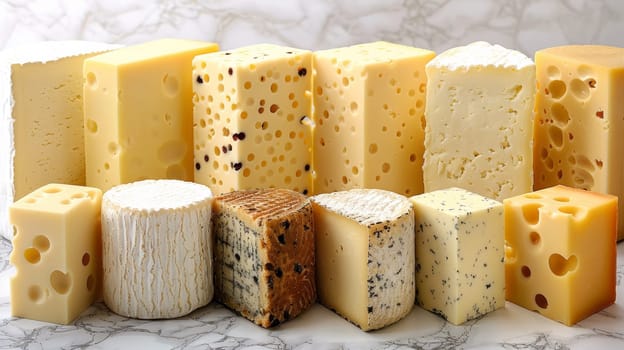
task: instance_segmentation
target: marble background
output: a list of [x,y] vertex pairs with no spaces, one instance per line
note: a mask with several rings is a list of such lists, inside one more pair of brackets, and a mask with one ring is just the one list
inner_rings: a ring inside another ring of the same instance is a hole
[[268,42],[315,50],[335,47],[381,39],[431,49],[437,52],[476,40],[484,40],[521,50],[531,57],[535,50],[550,46],[572,43],[595,43],[624,46],[624,4],[619,0],[472,0],[368,0],[350,1],[328,0],[286,0],[282,1],[254,0],[222,0],[208,1],[188,0],[154,1],[132,0],[29,0],[3,0],[0,4],[0,49],[26,42],[45,40],[78,39],[128,44],[164,37],[183,37],[218,42],[224,50],[252,43]]

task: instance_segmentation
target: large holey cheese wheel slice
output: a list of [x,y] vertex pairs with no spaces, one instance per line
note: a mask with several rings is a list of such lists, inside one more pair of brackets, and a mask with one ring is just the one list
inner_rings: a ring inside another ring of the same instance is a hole
[[215,235],[215,299],[236,312],[259,325],[266,328],[274,326],[295,317],[310,307],[316,301],[314,239],[314,232],[311,202],[303,195],[287,189],[263,189],[230,192],[216,197],[213,206],[213,231]]
[[104,301],[111,310],[123,316],[145,319],[173,318],[182,316],[209,303],[213,296],[211,213],[212,193],[208,187],[198,184],[176,180],[145,180],[115,187],[105,193],[102,205],[103,275]]
[[311,197],[316,229],[316,247],[317,277],[319,300],[323,305],[336,312],[365,331],[382,328],[401,319],[409,313],[415,301],[415,242],[414,219],[412,205],[406,197],[389,191],[374,189],[353,189],[353,190],[322,194]]

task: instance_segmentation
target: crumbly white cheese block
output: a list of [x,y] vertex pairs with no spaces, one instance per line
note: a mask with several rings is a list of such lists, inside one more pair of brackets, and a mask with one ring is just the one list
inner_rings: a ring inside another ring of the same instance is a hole
[[255,323],[266,328],[275,326],[297,316],[311,306],[316,301],[314,230],[311,203],[304,195],[285,189],[263,189],[230,192],[215,198],[213,206],[213,228],[215,236],[215,299]]
[[449,188],[411,197],[416,220],[416,302],[425,309],[437,314],[454,324],[460,324],[505,306],[504,235],[503,203],[457,188]]
[[365,331],[382,328],[401,319],[409,313],[413,306],[415,294],[414,276],[415,269],[414,218],[411,204],[406,197],[389,191],[374,189],[351,189],[353,190],[316,195],[312,199],[316,232],[316,257],[318,292],[320,303],[336,312]]
[[427,98],[425,106],[425,146],[423,172],[424,192],[456,186],[498,200],[531,191],[533,183],[532,127],[535,87],[535,65],[529,58],[519,52],[483,42],[477,42],[469,45],[448,50],[430,61],[426,66],[427,78]]
[[209,303],[213,296],[211,212],[212,196],[210,189],[202,185],[176,180],[145,180],[115,187],[105,193],[102,204],[102,224],[104,301],[111,310],[123,316],[146,319],[172,318],[181,316]]
[[42,186],[52,182],[80,185],[85,185],[82,91],[82,66],[83,60],[98,53],[120,47],[116,45],[81,41],[52,41],[30,44],[9,49],[0,53],[0,234],[10,240],[12,234],[8,226],[7,209],[16,200]]

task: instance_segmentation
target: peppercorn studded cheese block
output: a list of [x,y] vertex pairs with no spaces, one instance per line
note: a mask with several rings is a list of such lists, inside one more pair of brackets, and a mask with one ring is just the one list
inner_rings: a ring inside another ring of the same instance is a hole
[[[567,46],[555,47],[537,51],[535,55],[538,87],[536,98],[535,139],[534,151],[535,167],[535,189],[541,189],[558,184],[616,195],[622,200],[624,195],[624,139],[621,134],[624,127],[624,48],[588,45],[584,46]],[[618,229],[618,239],[624,239],[624,225]],[[624,218],[624,206],[620,206],[619,216]]]
[[567,325],[572,325],[614,303],[616,296],[616,238],[618,197],[559,185],[504,200],[505,209],[506,271],[506,296],[507,300]]
[[439,55],[427,65],[427,88],[425,146],[423,171],[425,192],[456,186],[498,200],[531,191],[533,184],[532,127],[535,87],[535,64],[522,53],[483,42],[476,42],[469,45],[451,49]]
[[354,188],[380,188],[407,195],[422,193],[423,189],[422,171],[425,89],[426,85],[425,64],[435,56],[434,52],[417,48],[384,42],[375,42],[353,46],[314,52],[314,115],[315,129],[314,144],[315,194]]
[[80,41],[54,41],[30,44],[5,50],[0,55],[0,234],[11,240],[11,231],[8,225],[7,212],[10,205],[16,200],[44,185],[53,182],[81,185],[85,185],[82,91],[82,65],[85,58],[119,47],[117,45]]
[[311,52],[282,46],[260,44],[229,51],[197,56],[193,61],[195,169],[195,181],[210,186],[216,194],[243,189],[275,187],[286,188],[305,194],[311,193],[312,181],[311,160],[312,154],[311,97],[310,92],[312,81]]
[[212,193],[208,187],[198,184],[176,180],[145,180],[117,186],[105,193],[102,203],[102,223],[104,302],[114,312],[127,317],[146,319],[174,318],[185,315],[198,308],[206,305],[212,300],[214,292],[213,284],[211,215]]
[[401,319],[409,313],[413,306],[415,293],[414,280],[415,263],[414,248],[414,217],[411,203],[406,197],[389,191],[374,189],[354,189],[350,190],[318,195],[311,197],[316,228],[316,254],[318,293],[320,303],[339,314],[365,331],[382,328]]
[[266,328],[275,326],[297,316],[310,307],[316,301],[314,228],[310,201],[303,195],[288,189],[262,189],[230,192],[215,198],[213,209],[213,228],[215,235],[215,299],[246,318],[259,325]]
[[11,315],[53,323],[66,324],[70,323],[92,304],[101,289],[100,209],[102,193],[99,189],[81,186],[58,184],[48,184],[23,197],[11,205],[9,212],[9,218],[13,228],[13,250],[10,256],[10,262],[16,269],[16,274],[10,279],[11,305]]
[[449,188],[411,197],[416,220],[416,302],[425,309],[437,314],[454,324],[458,325],[504,306],[505,301],[504,248],[504,224],[502,203],[459,188]]
[[168,179],[193,180],[192,62],[193,56],[218,50],[218,46],[212,43],[175,39],[163,39],[124,48],[88,59],[84,65],[84,105],[86,176],[87,184],[106,190],[116,185],[144,179]]

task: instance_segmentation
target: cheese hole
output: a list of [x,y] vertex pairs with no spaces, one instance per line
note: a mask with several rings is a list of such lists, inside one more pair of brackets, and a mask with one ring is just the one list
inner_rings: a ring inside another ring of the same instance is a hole
[[165,94],[170,97],[174,97],[178,94],[179,88],[179,84],[178,79],[174,76],[170,76],[169,74],[165,74],[162,80],[162,84]]
[[208,83],[210,80],[210,76],[208,74],[204,74],[203,77],[203,81],[204,83]]
[[29,263],[34,264],[38,263],[39,262],[41,257],[38,249],[31,247],[24,250],[24,257]]
[[84,253],[81,259],[82,264],[83,266],[87,266],[89,264],[90,260],[90,255],[87,251],[86,253]]
[[596,163],[596,165],[600,170],[603,166],[603,161],[596,159],[595,161]]
[[352,113],[353,113],[357,112],[358,106],[357,102],[353,101],[350,104],[350,109]]
[[354,166],[353,165],[352,170],[353,175],[358,175],[359,171],[358,167]]
[[69,290],[71,286],[71,278],[69,275],[58,270],[56,270],[51,273],[50,278],[50,283],[54,290],[59,294],[66,294]]
[[342,183],[346,185],[348,182],[348,178],[346,176],[342,176]]
[[537,224],[539,220],[539,208],[543,205],[535,203],[531,203],[529,204],[525,204],[522,208],[523,217],[528,224],[533,225]]
[[544,198],[540,195],[535,193],[532,193],[524,195],[525,198],[532,199],[539,199]]
[[106,163],[104,163],[103,167],[105,170],[109,170],[110,169],[110,165],[107,161]]
[[552,199],[556,200],[554,201],[563,202],[568,202],[571,200],[567,197],[556,197]]
[[35,198],[27,198],[26,197],[25,202],[29,204],[33,204],[37,201],[36,200]]
[[91,274],[87,277],[86,286],[87,290],[90,292],[94,290],[95,284],[95,279],[93,275]]
[[559,99],[565,95],[566,91],[566,86],[564,82],[560,80],[552,80],[548,86],[551,96],[555,99]]
[[421,93],[425,93],[426,89],[426,85],[425,83],[421,83],[419,87],[419,92]]
[[424,115],[422,115],[420,119],[421,125],[422,130],[425,130],[426,126],[426,120]]
[[571,215],[576,218],[576,217],[581,216],[581,215],[583,212],[581,208],[574,206],[563,206],[557,209],[563,213]]
[[592,78],[588,79],[587,78],[586,82],[590,89],[596,88],[596,84],[597,84],[596,80]]
[[593,172],[595,169],[593,162],[587,157],[584,155],[577,155],[576,159],[578,166],[588,171]]
[[589,97],[590,92],[589,89],[589,85],[583,81],[577,78],[578,79],[573,79],[570,84],[570,87],[571,91],[577,99],[584,100]]
[[59,202],[64,205],[69,205],[71,203],[70,200],[66,199],[64,199]]
[[524,264],[521,268],[521,272],[524,277],[529,278],[531,275],[531,271],[529,267],[525,265]]
[[516,253],[514,248],[511,245],[510,246],[506,240],[504,246],[505,257],[505,261],[506,263],[510,263],[515,262],[516,258]]
[[30,286],[27,293],[28,297],[32,302],[37,303],[41,302],[43,298],[43,293],[41,287],[37,286]]
[[14,238],[18,233],[18,231],[17,226],[13,225],[12,224],[13,234]]
[[97,87],[97,78],[94,72],[88,72],[86,76],[86,80],[88,85],[91,89],[96,89]]
[[561,148],[563,144],[563,134],[562,130],[558,127],[553,125],[551,125],[548,131],[549,137],[553,145],[558,148]]
[[86,127],[88,131],[92,133],[96,133],[98,131],[98,127],[97,122],[96,122],[92,119],[88,118],[86,122]]
[[549,170],[553,170],[554,166],[554,162],[552,158],[548,157],[548,158],[544,160],[544,163],[547,169]]
[[274,83],[272,83],[270,87],[271,92],[276,93],[278,90],[278,84]]
[[382,172],[387,173],[390,171],[390,167],[391,168],[389,163],[383,163],[382,166]]
[[558,67],[554,66],[548,66],[546,70],[548,76],[552,79],[556,79],[560,78],[560,71]]
[[536,294],[535,297],[535,301],[536,305],[543,309],[546,309],[548,306],[548,302],[545,296],[541,294]]
[[529,236],[530,240],[533,245],[537,245],[540,243],[541,239],[539,233],[535,232],[531,232]]
[[246,81],[243,86],[245,90],[246,89],[248,90],[252,87],[252,83],[250,81]]
[[579,169],[577,168],[573,176],[573,180],[576,186],[580,188],[587,190],[594,186],[594,179],[592,175],[587,170],[583,169]]
[[110,142],[107,147],[108,151],[111,156],[116,156],[118,153],[119,152],[119,148],[118,144],[114,142]]
[[378,148],[377,144],[375,143],[369,145],[369,153],[374,154],[377,152]]
[[44,252],[48,250],[50,246],[50,242],[48,238],[46,236],[42,235],[37,235],[33,240],[33,246],[39,251]]
[[549,257],[549,266],[552,273],[558,276],[562,276],[566,274],[575,270],[577,266],[577,259],[575,255],[570,256],[568,259],[559,254],[555,253]]
[[249,177],[251,174],[251,170],[249,168],[245,168],[243,171],[243,176],[245,177]]
[[553,116],[554,120],[555,120],[563,126],[565,126],[569,123],[570,119],[569,114],[565,106],[559,103],[554,103],[551,108],[551,112]]

